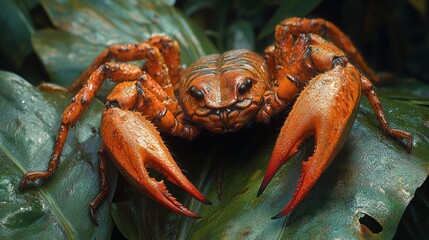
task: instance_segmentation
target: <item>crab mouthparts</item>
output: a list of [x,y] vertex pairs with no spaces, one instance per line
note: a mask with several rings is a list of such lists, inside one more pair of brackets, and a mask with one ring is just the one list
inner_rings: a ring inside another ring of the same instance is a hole
[[243,128],[247,123],[254,115],[258,108],[258,104],[253,103],[249,98],[231,105],[222,107],[214,106],[206,106],[197,108],[191,118],[193,121],[209,131],[214,132],[220,134],[232,132],[235,132]]
[[213,110],[211,115],[212,115],[215,121],[219,122],[220,127],[219,125],[221,131],[225,133],[237,131],[240,128],[237,128],[238,126],[236,122],[236,117],[238,116],[239,112],[238,110],[232,107],[228,107],[228,108],[219,109],[215,109]]

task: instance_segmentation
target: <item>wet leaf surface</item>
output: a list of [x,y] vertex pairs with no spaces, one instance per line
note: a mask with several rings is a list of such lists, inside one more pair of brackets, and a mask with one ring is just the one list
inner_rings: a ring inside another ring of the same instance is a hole
[[[109,216],[109,209],[108,204],[103,204],[97,213],[98,220],[103,224],[97,228],[89,219],[88,204],[96,195],[99,191],[98,166],[97,151],[101,141],[98,133],[99,129],[100,113],[104,107],[98,102],[94,103],[80,122],[70,133],[62,155],[61,162],[53,177],[45,184],[21,193],[19,189],[19,182],[25,172],[46,169],[62,113],[71,96],[52,92],[41,92],[13,73],[0,71],[0,121],[2,125],[0,132],[0,214],[1,218],[0,231],[0,238],[11,239],[90,239],[97,238],[104,239],[110,236],[113,224]],[[110,186],[114,189],[116,182],[116,170],[111,170],[109,176]]]
[[144,41],[154,34],[167,34],[177,40],[182,48],[181,55],[184,64],[189,64],[202,55],[215,52],[213,45],[191,24],[184,18],[182,14],[172,7],[157,1],[131,1],[126,3],[122,1],[74,1],[42,0],[41,2],[53,23],[60,31],[39,32],[33,36],[33,44],[37,53],[42,60],[53,82],[68,87],[72,82],[90,63],[99,53],[110,45]]

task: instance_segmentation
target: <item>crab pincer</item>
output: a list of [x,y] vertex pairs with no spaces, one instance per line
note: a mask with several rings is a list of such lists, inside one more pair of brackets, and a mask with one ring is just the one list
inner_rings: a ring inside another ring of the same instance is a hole
[[103,114],[101,130],[104,143],[110,153],[113,157],[115,164],[123,176],[135,187],[164,206],[173,211],[189,217],[196,218],[201,217],[186,208],[171,195],[167,189],[163,181],[159,181],[149,176],[148,168],[152,168],[162,173],[168,180],[181,188],[193,197],[203,203],[208,204],[212,204],[196,188],[186,177],[175,162],[154,126],[143,116],[139,113],[117,108],[107,108]]
[[280,134],[277,140],[267,169],[258,193],[258,197],[262,193],[282,165],[292,157],[297,154],[303,142],[309,138],[314,136],[316,145],[313,155],[306,160],[302,162],[302,171],[297,185],[290,201],[273,219],[279,218],[288,214],[301,202],[336,155],[344,143],[354,122],[361,95],[361,87],[360,74],[356,68],[349,64],[344,66],[339,65],[329,71],[319,75],[312,79],[309,84],[301,93],[281,130]]

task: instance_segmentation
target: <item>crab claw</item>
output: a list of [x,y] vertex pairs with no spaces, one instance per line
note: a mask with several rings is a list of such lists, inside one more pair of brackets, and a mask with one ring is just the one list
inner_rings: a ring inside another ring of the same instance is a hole
[[310,137],[314,136],[316,145],[313,155],[306,161],[302,161],[302,171],[296,187],[291,199],[285,207],[273,219],[279,218],[288,214],[297,206],[310,190],[341,148],[347,137],[355,119],[361,95],[360,74],[353,66],[347,65],[346,67],[338,66],[329,71],[319,75],[310,81],[308,86],[304,89],[298,98],[283,127],[277,140],[266,172],[258,193],[258,197],[262,193],[275,174],[282,165],[292,157],[297,154],[302,143]]
[[152,168],[162,173],[168,180],[181,188],[193,197],[203,203],[208,204],[212,204],[196,188],[186,177],[182,172],[172,157],[155,127],[144,117],[138,113],[117,108],[110,108],[105,110],[102,117],[101,131],[103,140],[114,160],[115,164],[123,176],[135,187],[169,209],[180,214],[193,218],[201,218],[186,208],[171,195],[163,182],[150,177],[146,168]]

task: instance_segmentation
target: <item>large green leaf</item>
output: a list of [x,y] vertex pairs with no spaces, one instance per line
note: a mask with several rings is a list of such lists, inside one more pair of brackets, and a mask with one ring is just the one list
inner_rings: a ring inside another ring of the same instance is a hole
[[34,48],[44,64],[53,82],[67,87],[78,76],[103,49],[110,45],[144,41],[154,34],[168,34],[178,41],[182,49],[181,55],[184,64],[189,64],[204,54],[216,52],[213,45],[184,18],[182,14],[169,5],[162,2],[145,0],[141,1],[131,1],[125,2],[117,0],[109,1],[87,1],[79,0],[75,1],[41,0],[42,4],[56,27],[63,31],[45,31],[36,33],[33,37]]
[[0,43],[0,56],[4,57],[16,69],[20,67],[25,58],[32,50],[30,36],[34,31],[29,15],[29,11],[23,1],[16,1],[6,0],[4,1],[0,1],[0,29],[1,34]]
[[[110,236],[113,226],[109,213],[109,204],[102,204],[96,216],[102,225],[97,228],[90,220],[88,208],[88,203],[99,193],[98,165],[97,150],[101,143],[99,132],[100,113],[104,106],[98,102],[95,102],[76,127],[71,130],[62,154],[61,162],[53,177],[44,185],[28,190],[23,193],[19,191],[19,183],[25,172],[46,169],[55,138],[62,112],[69,102],[70,96],[52,92],[42,92],[37,89],[18,76],[8,72],[0,71],[0,121],[2,125],[0,129],[0,214],[1,218],[0,231],[0,238],[11,239],[90,239],[99,238],[104,239]],[[116,171],[110,171],[109,180],[112,190],[116,183]]]

